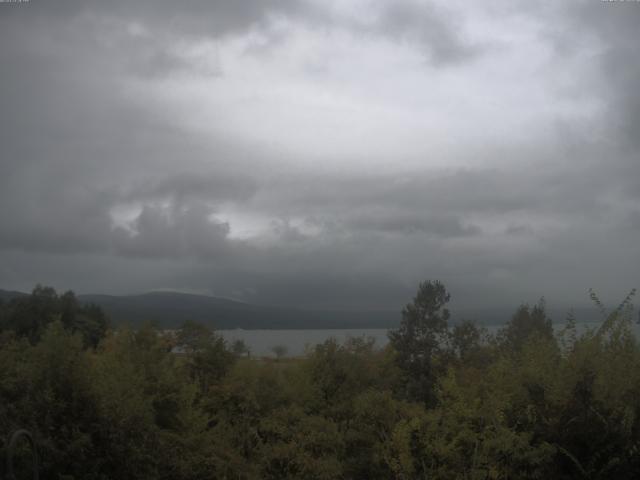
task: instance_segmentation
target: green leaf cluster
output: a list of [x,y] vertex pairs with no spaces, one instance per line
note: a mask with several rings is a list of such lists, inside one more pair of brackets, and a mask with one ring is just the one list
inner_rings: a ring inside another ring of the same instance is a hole
[[38,287],[32,296],[0,306],[0,431],[5,435],[20,427],[34,432],[41,456],[41,478],[52,479],[495,479],[631,479],[640,476],[640,347],[632,332],[632,294],[610,313],[606,312],[600,327],[585,331],[571,315],[562,331],[555,335],[543,303],[519,307],[508,324],[493,337],[469,321],[449,326],[448,293],[440,282],[424,282],[412,303],[403,310],[402,322],[383,350],[366,338],[354,338],[342,343],[332,339],[310,348],[304,357],[271,359],[246,356],[246,345],[228,345],[216,332],[190,321],[171,333],[147,325],[136,330],[101,328],[94,342],[82,319],[103,317],[46,288]]

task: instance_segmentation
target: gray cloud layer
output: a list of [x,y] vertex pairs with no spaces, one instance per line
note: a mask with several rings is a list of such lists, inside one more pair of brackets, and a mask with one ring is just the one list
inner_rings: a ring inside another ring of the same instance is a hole
[[470,304],[510,304],[544,295],[563,305],[580,302],[590,285],[616,296],[637,285],[640,254],[640,176],[637,172],[640,131],[640,68],[634,52],[640,7],[633,3],[587,2],[545,8],[495,1],[481,8],[442,3],[396,2],[319,3],[281,0],[241,2],[75,2],[32,2],[25,4],[0,4],[0,203],[0,287],[24,289],[39,281],[80,291],[123,292],[170,288],[204,292],[259,302],[325,306],[395,307],[408,299],[419,279],[439,278],[449,284],[455,296]]

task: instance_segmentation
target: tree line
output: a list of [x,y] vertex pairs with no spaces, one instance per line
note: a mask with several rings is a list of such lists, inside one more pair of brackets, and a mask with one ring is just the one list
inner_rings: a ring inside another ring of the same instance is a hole
[[440,281],[421,282],[415,297],[402,311],[400,327],[389,332],[389,344],[381,350],[368,338],[352,338],[342,344],[332,339],[315,346],[304,358],[271,360],[250,358],[240,345],[230,346],[213,330],[188,321],[177,332],[167,333],[148,325],[138,329],[112,328],[100,308],[79,303],[71,291],[60,295],[50,288],[37,286],[30,295],[0,303],[0,435],[5,449],[9,432],[25,427],[33,433],[40,452],[40,478],[63,479],[535,479],[539,478],[574,479],[637,478],[640,473],[640,348],[632,330],[632,293],[612,312],[605,312],[600,327],[583,330],[570,315],[562,331],[555,333],[543,303],[519,306],[508,323],[494,336],[470,321],[450,325],[449,294]]

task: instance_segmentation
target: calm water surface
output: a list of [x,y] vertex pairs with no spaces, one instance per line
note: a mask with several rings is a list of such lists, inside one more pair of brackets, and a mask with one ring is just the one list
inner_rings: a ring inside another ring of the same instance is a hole
[[[339,329],[297,330],[249,330],[236,329],[232,330],[217,330],[229,343],[239,339],[244,341],[250,349],[252,355],[259,356],[274,356],[272,348],[276,346],[284,346],[287,350],[287,356],[299,356],[304,354],[307,349],[323,342],[332,337],[342,343],[350,337],[370,337],[374,339],[376,347],[381,348],[388,344],[387,329]],[[579,330],[596,327],[601,324],[597,322],[578,324]],[[495,333],[502,325],[484,326],[491,333]],[[640,326],[634,324],[635,335],[640,339]],[[553,324],[556,331],[563,328],[565,324]]]

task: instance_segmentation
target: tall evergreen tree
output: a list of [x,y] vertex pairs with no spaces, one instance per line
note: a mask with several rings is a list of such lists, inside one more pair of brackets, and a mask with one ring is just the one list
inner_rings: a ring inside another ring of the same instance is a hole
[[389,335],[390,343],[396,353],[396,361],[398,366],[404,373],[405,394],[410,400],[422,401],[431,407],[435,402],[434,387],[440,367],[439,361],[447,340],[449,311],[445,306],[450,301],[450,295],[443,284],[438,281],[425,281],[420,284],[416,295],[412,302],[406,305],[402,312],[402,320],[398,329],[390,331]]

